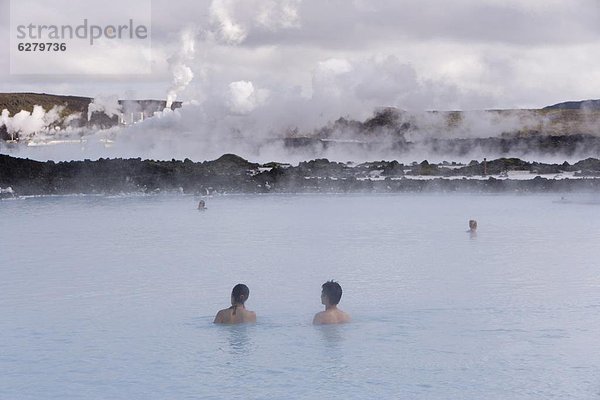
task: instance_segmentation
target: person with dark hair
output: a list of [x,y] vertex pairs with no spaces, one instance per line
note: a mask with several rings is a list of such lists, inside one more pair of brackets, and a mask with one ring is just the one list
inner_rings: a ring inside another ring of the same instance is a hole
[[477,221],[475,220],[469,220],[469,230],[466,232],[472,233],[476,233],[477,229]]
[[342,289],[338,282],[329,281],[322,284],[321,303],[325,306],[325,310],[316,314],[313,320],[313,324],[317,325],[324,324],[336,324],[350,322],[350,316],[337,307],[342,295]]
[[473,232],[477,230],[477,221],[475,220],[469,220],[469,229],[472,233]]
[[232,289],[231,300],[232,306],[226,309],[220,310],[215,317],[214,323],[219,324],[229,324],[252,323],[256,322],[256,314],[252,311],[246,310],[244,303],[249,298],[249,288],[243,284],[238,284]]

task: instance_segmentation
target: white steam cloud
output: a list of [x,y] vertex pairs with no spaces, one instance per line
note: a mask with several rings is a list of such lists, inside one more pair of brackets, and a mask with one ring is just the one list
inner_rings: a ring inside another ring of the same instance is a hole
[[[0,127],[4,127],[9,135],[13,137],[26,138],[31,138],[34,134],[42,132],[47,132],[55,128],[58,123],[62,121],[61,114],[65,107],[63,106],[55,106],[47,112],[46,112],[42,106],[34,105],[32,112],[22,110],[11,117],[7,109],[2,110],[0,117]],[[72,116],[68,122],[77,116]]]
[[[360,161],[380,159],[397,159],[401,162],[444,160],[444,148],[438,148],[434,156],[426,140],[435,138],[448,139],[496,137],[520,130],[549,132],[557,127],[552,113],[537,113],[529,111],[477,112],[450,113],[421,111],[425,105],[435,103],[438,99],[453,95],[458,89],[443,82],[422,80],[412,66],[392,56],[361,59],[327,59],[314,65],[310,89],[304,92],[292,85],[274,85],[267,79],[227,81],[218,78],[218,71],[210,71],[206,81],[204,101],[184,104],[183,108],[161,113],[133,125],[117,126],[107,130],[86,132],[84,144],[70,147],[48,146],[31,150],[44,154],[43,158],[62,159],[112,157],[138,157],[155,159],[188,158],[198,161],[216,158],[225,153],[234,153],[255,161],[269,161],[273,160],[293,162],[321,157],[339,161]],[[374,110],[393,107],[399,115],[395,126],[405,126],[400,133],[393,127],[377,129],[366,135],[350,120],[363,121],[372,116]],[[459,159],[454,155],[448,155],[453,160],[460,161],[505,155],[474,147]],[[117,100],[97,97],[92,108],[110,114],[110,110],[116,111]],[[589,126],[573,126],[572,132],[595,132],[598,118],[589,117]],[[289,138],[313,138],[300,147],[289,146]],[[408,155],[397,145],[405,139],[414,144]],[[518,149],[512,156],[525,158],[531,149]],[[332,123],[344,116],[349,123]],[[535,159],[542,161],[538,154]]]
[[195,51],[195,30],[191,28],[186,28],[181,32],[180,39],[180,48],[173,56],[168,59],[169,69],[172,75],[172,82],[167,94],[166,108],[170,109],[173,103],[181,92],[190,84],[194,77],[193,71],[188,64],[194,59]]
[[298,10],[301,0],[212,0],[209,10],[211,21],[215,28],[213,33],[219,41],[232,45],[239,45],[246,39],[252,29],[260,29],[270,31],[276,31],[282,29],[296,28],[300,26],[300,20]]
[[88,122],[91,121],[92,115],[97,112],[99,113],[103,113],[109,117],[112,117],[120,115],[122,110],[121,106],[118,100],[118,96],[96,96],[88,106],[87,118]]
[[229,84],[229,97],[228,102],[229,110],[234,114],[246,115],[253,111],[258,106],[263,104],[266,100],[268,96],[268,91],[264,90],[255,90],[253,83],[248,81],[237,81]]
[[246,38],[247,32],[241,25],[234,22],[231,10],[233,9],[234,0],[213,0],[210,7],[210,15],[213,22],[217,27],[217,32],[220,39],[229,44],[239,44]]

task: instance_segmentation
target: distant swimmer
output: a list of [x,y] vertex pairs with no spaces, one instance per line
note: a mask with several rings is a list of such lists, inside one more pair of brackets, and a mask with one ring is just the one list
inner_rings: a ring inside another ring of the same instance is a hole
[[475,220],[469,220],[469,230],[466,232],[475,233],[476,233],[477,229],[477,221]]
[[342,289],[338,282],[329,281],[322,284],[321,302],[325,307],[325,311],[320,312],[315,315],[312,323],[316,325],[327,324],[337,324],[350,322],[351,318],[348,314],[337,308],[337,307],[342,295]]
[[214,322],[216,324],[233,324],[252,323],[256,322],[256,314],[252,311],[246,310],[244,303],[249,298],[249,288],[243,284],[238,284],[232,289],[231,300],[232,306],[226,309],[220,310],[215,317]]
[[204,200],[200,200],[198,206],[198,210],[206,210],[205,200],[204,202]]

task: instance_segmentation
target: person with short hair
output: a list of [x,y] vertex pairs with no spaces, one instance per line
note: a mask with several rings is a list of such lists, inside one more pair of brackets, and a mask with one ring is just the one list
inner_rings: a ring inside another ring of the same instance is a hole
[[216,324],[231,324],[252,323],[256,322],[256,313],[252,311],[246,310],[244,302],[249,298],[249,288],[244,284],[237,284],[233,289],[231,295],[231,302],[232,306],[226,309],[220,310],[215,317],[214,322]]
[[322,285],[321,302],[325,307],[325,311],[320,312],[315,315],[312,323],[316,325],[327,324],[337,324],[350,322],[351,319],[349,315],[337,307],[342,295],[342,289],[340,285],[332,280],[326,282]]

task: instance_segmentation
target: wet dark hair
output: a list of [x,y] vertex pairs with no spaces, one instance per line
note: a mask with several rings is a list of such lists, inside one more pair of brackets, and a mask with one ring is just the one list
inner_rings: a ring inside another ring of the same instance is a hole
[[322,291],[327,297],[330,303],[334,305],[338,304],[341,298],[342,294],[342,289],[339,283],[335,282],[333,280],[325,282],[322,286]]
[[231,294],[235,302],[238,303],[244,304],[244,302],[248,299],[249,295],[249,289],[246,285],[242,284],[237,284],[233,289]]

